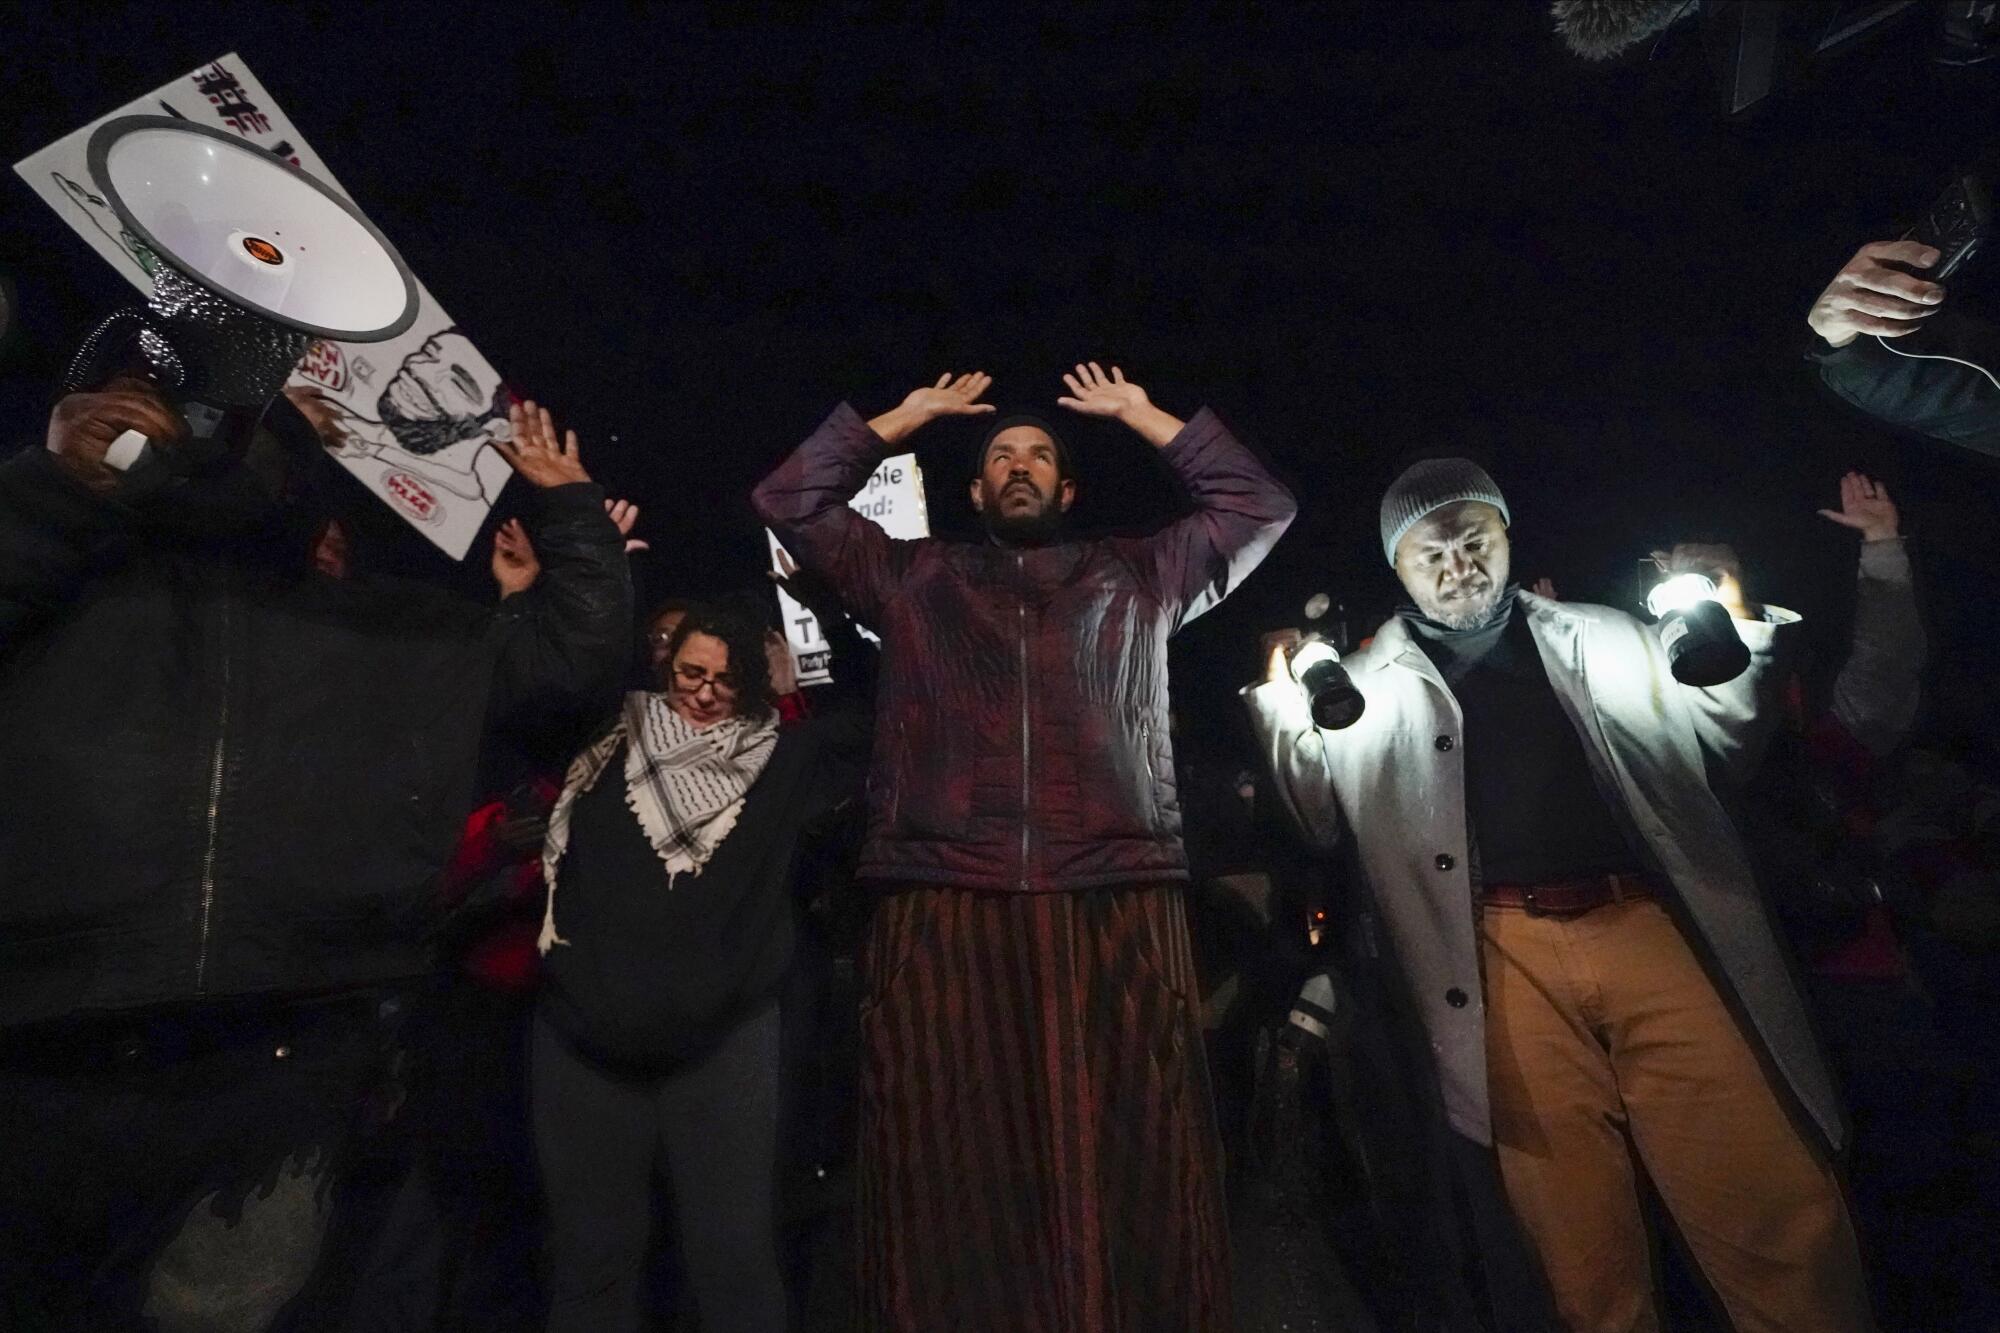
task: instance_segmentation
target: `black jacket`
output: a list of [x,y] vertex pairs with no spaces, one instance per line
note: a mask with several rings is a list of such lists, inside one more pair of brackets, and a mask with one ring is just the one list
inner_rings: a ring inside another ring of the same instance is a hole
[[1824,385],[1849,404],[1884,424],[2000,458],[2000,327],[1955,306],[1948,306],[1928,318],[1919,332],[1887,341],[1864,333],[1837,350],[1815,337],[1808,355]]
[[636,1070],[662,1068],[699,1055],[777,989],[794,953],[798,849],[814,823],[859,792],[871,734],[865,709],[851,707],[781,729],[770,757],[747,794],[736,823],[698,875],[681,874],[669,885],[664,867],[626,804],[623,747],[574,806],[569,845],[558,871],[554,905],[558,940],[543,960],[541,1012],[574,1045],[597,1059]]
[[594,484],[541,491],[532,534],[545,571],[537,586],[494,607],[471,604],[427,583],[363,578],[341,581],[279,565],[245,544],[198,546],[142,536],[130,511],[84,492],[41,448],[0,463],[0,770],[7,788],[0,824],[0,1027],[87,1011],[251,993],[297,994],[351,987],[423,971],[440,875],[470,803],[480,738],[489,713],[531,700],[586,699],[614,687],[627,647],[632,591],[620,541]]

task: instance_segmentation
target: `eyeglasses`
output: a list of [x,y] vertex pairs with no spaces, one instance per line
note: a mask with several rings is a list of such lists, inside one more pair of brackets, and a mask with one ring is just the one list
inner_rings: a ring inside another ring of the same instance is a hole
[[692,665],[682,664],[674,668],[674,675],[677,687],[690,694],[696,694],[705,686],[712,687],[717,697],[723,699],[733,699],[738,691],[734,679],[725,673],[712,675]]

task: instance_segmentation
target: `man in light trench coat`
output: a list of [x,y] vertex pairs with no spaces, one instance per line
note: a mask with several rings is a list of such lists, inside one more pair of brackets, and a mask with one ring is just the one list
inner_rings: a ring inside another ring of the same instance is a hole
[[1727,548],[1677,547],[1665,563],[1710,572],[1751,661],[1740,677],[1709,689],[1678,684],[1657,630],[1613,609],[1538,598],[1509,584],[1508,505],[1490,477],[1466,459],[1431,459],[1404,472],[1382,502],[1383,550],[1412,601],[1344,662],[1366,710],[1343,731],[1315,727],[1283,642],[1272,647],[1264,681],[1244,691],[1259,741],[1285,805],[1313,843],[1347,849],[1368,882],[1429,1037],[1447,1119],[1456,1135],[1491,1149],[1512,1211],[1539,1257],[1562,1323],[1580,1331],[1658,1327],[1637,1167],[1643,1167],[1737,1330],[1856,1330],[1870,1327],[1857,1244],[1830,1161],[1846,1132],[1836,1095],[1735,829],[1710,783],[1746,773],[1759,756],[1796,614],[1748,604]]

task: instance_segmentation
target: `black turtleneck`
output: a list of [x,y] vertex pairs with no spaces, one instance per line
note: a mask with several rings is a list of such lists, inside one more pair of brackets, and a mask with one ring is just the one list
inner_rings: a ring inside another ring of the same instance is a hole
[[1463,748],[1467,809],[1482,879],[1487,883],[1532,884],[1635,869],[1642,863],[1592,773],[1583,744],[1553,688],[1511,587],[1485,627],[1454,631],[1408,607],[1400,611],[1414,639],[1432,661],[1458,701],[1463,718]]

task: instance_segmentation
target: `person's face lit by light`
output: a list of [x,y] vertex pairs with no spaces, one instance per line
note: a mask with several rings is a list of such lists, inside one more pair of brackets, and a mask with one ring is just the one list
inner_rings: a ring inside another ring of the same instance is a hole
[[669,690],[669,705],[695,727],[707,727],[733,716],[736,709],[736,685],[729,669],[730,656],[727,644],[719,638],[693,630],[680,646],[673,661]]
[[1047,433],[1033,426],[1021,425],[1001,432],[989,443],[979,477],[971,485],[971,501],[991,530],[1004,534],[1026,534],[1051,529],[1057,517],[1068,510],[1075,497],[1075,482],[1063,477],[1056,446]]
[[1444,507],[1424,517],[1398,540],[1394,570],[1406,591],[1425,616],[1454,629],[1473,629],[1488,623],[1509,579],[1511,551],[1505,524],[1495,506],[1477,501],[1466,501]]

